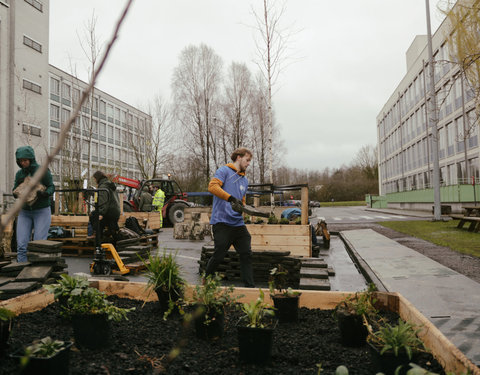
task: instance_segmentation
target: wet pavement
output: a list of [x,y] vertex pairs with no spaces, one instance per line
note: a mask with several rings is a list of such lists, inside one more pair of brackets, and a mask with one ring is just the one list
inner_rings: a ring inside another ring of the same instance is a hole
[[377,278],[387,291],[398,292],[404,296],[476,365],[480,365],[480,319],[479,315],[480,305],[480,284],[437,262],[370,229],[342,231],[342,235],[352,247],[364,265],[367,272],[372,273],[372,277]]

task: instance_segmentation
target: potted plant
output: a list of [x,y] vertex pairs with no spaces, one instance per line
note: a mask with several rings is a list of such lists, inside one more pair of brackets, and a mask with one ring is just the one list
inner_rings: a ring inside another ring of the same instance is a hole
[[50,375],[67,375],[69,372],[69,352],[73,342],[66,342],[58,340],[54,340],[48,336],[46,337],[35,341],[24,349],[13,354],[12,357],[20,359],[21,374]]
[[84,289],[78,294],[71,294],[68,299],[68,303],[65,309],[67,316],[71,318],[76,346],[92,349],[99,349],[109,346],[111,333],[110,320],[116,321],[127,320],[127,313],[135,308],[128,309],[116,307],[107,298],[106,294],[95,288],[88,287]]
[[374,284],[371,284],[368,290],[364,292],[346,296],[335,308],[335,316],[337,320],[340,331],[341,339],[343,345],[351,347],[361,346],[365,344],[368,333],[367,327],[368,323],[368,318],[375,315],[377,312],[374,306],[376,300],[374,299],[373,292],[375,288]]
[[293,291],[291,287],[287,287],[288,279],[287,281],[288,270],[280,264],[270,271],[269,284],[270,295],[273,301],[276,312],[276,316],[281,323],[290,322],[294,322],[298,320],[299,298],[301,293],[297,291]]
[[268,220],[268,224],[278,224],[278,218],[274,215],[273,214],[269,216]]
[[258,216],[255,222],[255,224],[263,224],[264,222],[264,220],[259,217]]
[[280,219],[279,224],[289,224],[289,220],[286,218],[284,217]]
[[216,273],[215,275],[203,276],[204,281],[203,285],[196,285],[192,295],[192,302],[195,307],[194,318],[195,329],[197,337],[208,340],[216,339],[223,336],[225,311],[226,307],[231,305],[240,297],[231,297],[234,290],[233,286],[222,288],[220,284],[221,280],[221,276]]
[[176,254],[168,253],[165,250],[162,256],[157,255],[153,256],[149,253],[148,262],[141,258],[147,270],[145,275],[147,278],[147,288],[156,292],[160,305],[160,309],[163,314],[163,318],[166,319],[170,313],[175,311],[182,312],[181,303],[186,282],[180,273],[180,267],[176,260]]
[[387,375],[399,375],[406,374],[408,369],[408,365],[416,356],[419,352],[426,351],[426,348],[418,336],[420,329],[412,324],[402,321],[400,318],[397,325],[391,325],[387,323],[376,332],[369,331],[367,341],[371,349],[373,361],[377,367],[377,371],[382,372]]
[[45,289],[54,295],[55,300],[58,300],[62,308],[65,308],[71,295],[76,295],[81,294],[83,290],[89,287],[88,277],[84,275],[69,276],[68,274],[61,274],[58,283],[45,285],[44,286]]
[[237,327],[240,360],[249,363],[261,364],[268,363],[271,358],[271,353],[273,345],[273,332],[275,327],[273,319],[275,314],[272,306],[264,302],[264,293],[260,289],[260,296],[255,300],[248,303],[242,303],[241,308],[243,314]]
[[0,354],[6,349],[8,340],[9,338],[13,323],[13,320],[16,315],[14,312],[6,308],[0,308]]

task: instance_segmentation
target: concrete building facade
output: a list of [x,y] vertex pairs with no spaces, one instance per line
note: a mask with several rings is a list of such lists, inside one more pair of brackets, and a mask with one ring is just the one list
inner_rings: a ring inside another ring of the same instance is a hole
[[15,173],[18,168],[15,161],[14,153],[17,147],[28,144],[34,148],[40,161],[43,159],[47,151],[49,126],[48,121],[48,80],[49,2],[44,0],[24,0],[20,1],[6,0],[0,0],[0,161],[0,190],[11,192]]
[[[385,196],[389,207],[431,209],[433,200],[432,178],[433,174],[432,134],[429,126],[431,115],[428,109],[429,73],[427,39],[426,35],[416,36],[406,54],[407,72],[379,113],[376,120],[377,124],[379,171],[379,187],[380,195]],[[462,202],[473,201],[473,189],[469,185],[473,180],[478,184],[480,147],[478,141],[478,123],[475,111],[474,95],[468,84],[459,72],[459,67],[452,63],[446,38],[452,30],[448,20],[444,21],[432,37],[434,60],[435,89],[437,94],[438,142],[442,204],[448,202],[458,209]]]
[[[49,0],[0,0],[0,176],[0,191],[11,193],[15,173],[18,168],[15,161],[14,153],[17,147],[25,145],[33,146],[39,163],[44,162],[46,154],[54,148],[59,138],[61,125],[67,121],[87,84],[74,76],[48,64],[49,28]],[[75,121],[62,151],[55,159],[50,166],[56,185],[62,185],[72,179],[78,179],[89,163],[92,171],[99,169],[107,172],[120,174],[132,178],[140,178],[140,172],[136,161],[135,152],[145,153],[145,142],[151,133],[152,120],[151,116],[100,90],[95,88],[87,103],[85,103]],[[132,147],[132,140],[137,147]]]

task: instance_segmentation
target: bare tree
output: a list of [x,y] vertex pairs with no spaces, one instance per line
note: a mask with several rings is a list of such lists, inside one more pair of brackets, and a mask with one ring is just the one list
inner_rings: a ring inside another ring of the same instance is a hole
[[[256,23],[255,29],[258,31],[259,38],[255,40],[257,51],[257,58],[255,62],[259,67],[267,83],[268,95],[267,93],[268,116],[268,172],[270,181],[273,182],[273,125],[272,102],[273,88],[276,84],[280,74],[285,67],[289,60],[289,42],[293,34],[291,28],[283,28],[281,24],[282,19],[286,10],[285,1],[278,5],[279,1],[271,0],[263,0],[263,10],[261,13],[252,8]],[[273,205],[273,194],[271,200]]]
[[[96,31],[97,19],[95,14],[95,10],[93,10],[91,18],[84,23],[83,37],[77,33],[78,40],[83,52],[89,63],[88,72],[90,79],[92,78],[95,71],[96,64],[103,46],[103,42],[100,41]],[[83,134],[86,138],[88,143],[87,170],[87,176],[91,176],[91,153],[92,137],[94,129],[94,121],[92,117],[92,111],[96,110],[98,113],[98,101],[95,97],[95,88],[93,87],[90,93],[90,95],[84,106],[88,113],[88,117],[86,119],[86,123],[82,119]]]
[[228,134],[231,144],[232,150],[247,144],[250,122],[250,115],[249,117],[251,103],[252,83],[251,74],[245,63],[243,64],[233,62],[229,67],[225,85],[224,87],[225,95],[223,106],[226,122],[226,128],[224,129]]
[[[480,22],[480,3],[477,1],[454,1],[446,0],[440,9],[447,17],[451,26],[451,31],[447,38],[452,63],[458,67],[459,71],[455,74],[454,78],[461,81],[463,117],[463,129],[458,135],[458,140],[464,142],[465,173],[468,173],[467,140],[473,135],[477,133],[478,125],[478,121],[480,117],[480,53],[478,48],[480,41],[480,35],[478,31],[478,26]],[[465,103],[473,98],[475,105],[475,116],[467,115],[465,107]]]
[[198,46],[189,46],[182,50],[178,65],[174,71],[172,82],[172,89],[175,103],[176,117],[185,132],[187,151],[194,155],[202,155],[205,183],[210,179],[210,153],[212,146],[214,108],[216,109],[222,75],[222,59],[209,47],[202,44]]
[[257,171],[258,179],[260,183],[266,183],[267,159],[268,132],[269,120],[269,114],[267,94],[268,90],[265,83],[260,76],[257,75],[256,84],[252,92],[252,104],[251,108],[252,128],[252,143],[255,155],[253,162],[253,169]]
[[359,166],[363,172],[368,179],[378,179],[378,164],[377,147],[370,145],[363,145],[360,149],[356,154],[353,162],[353,166]]
[[162,168],[170,164],[170,160],[172,157],[172,143],[174,136],[173,122],[171,120],[171,113],[168,103],[158,94],[148,106],[146,112],[150,114],[153,122],[151,128],[146,125],[144,137],[142,137],[138,134],[129,133],[129,138],[128,142],[130,147],[133,151],[136,161],[141,173],[142,177],[146,179],[160,177]]

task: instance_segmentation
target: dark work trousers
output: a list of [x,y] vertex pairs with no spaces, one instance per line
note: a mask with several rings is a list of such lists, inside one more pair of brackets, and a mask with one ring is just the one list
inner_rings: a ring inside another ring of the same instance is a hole
[[215,273],[216,269],[223,260],[230,246],[233,245],[239,255],[242,279],[246,287],[255,287],[253,276],[251,244],[251,237],[245,225],[241,226],[231,226],[221,223],[213,224],[214,249],[214,253],[208,262],[206,269],[206,274],[207,276]]
[[[109,235],[113,238],[115,243],[117,234],[119,230],[118,221],[119,217],[112,217],[105,214],[99,224],[100,226],[100,234],[103,234],[105,227],[109,227],[108,228]],[[98,214],[96,210],[93,210],[90,214],[90,221],[94,231],[98,230],[97,229],[98,221]]]

